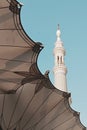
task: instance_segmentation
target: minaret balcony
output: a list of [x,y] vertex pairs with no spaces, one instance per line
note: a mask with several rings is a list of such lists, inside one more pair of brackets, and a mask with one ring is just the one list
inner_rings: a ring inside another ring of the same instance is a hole
[[60,66],[55,66],[53,70],[53,71],[55,74],[58,73],[62,73],[66,75],[67,73],[67,69],[65,65],[58,65]]
[[55,55],[59,55],[57,54],[61,53],[65,56],[66,53],[64,48],[62,47],[55,47],[53,53]]

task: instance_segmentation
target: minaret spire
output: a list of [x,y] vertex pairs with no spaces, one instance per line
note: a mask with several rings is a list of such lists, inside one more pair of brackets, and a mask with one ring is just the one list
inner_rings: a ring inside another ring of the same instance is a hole
[[61,36],[60,25],[58,23],[58,28],[56,33],[57,37],[57,41],[61,41]]
[[59,24],[58,23],[58,28],[56,34],[57,35],[57,39],[55,44],[54,53],[55,62],[54,69],[54,84],[57,89],[67,92],[67,82],[66,77],[67,69],[64,62],[65,50],[63,46],[63,42],[61,40],[61,33]]

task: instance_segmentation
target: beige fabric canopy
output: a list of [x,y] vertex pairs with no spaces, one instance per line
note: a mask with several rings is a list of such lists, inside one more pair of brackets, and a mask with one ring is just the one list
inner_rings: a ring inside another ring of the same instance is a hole
[[69,100],[70,94],[55,89],[51,82],[50,82],[48,74],[50,74],[48,70],[43,76],[41,73],[38,68],[37,63],[37,59],[40,51],[42,50],[43,46],[41,43],[37,43],[32,40],[25,32],[21,24],[20,18],[21,4],[15,0],[0,0],[0,130],[85,130],[86,128],[81,124],[79,116],[79,113],[71,109],[70,105],[69,104]]

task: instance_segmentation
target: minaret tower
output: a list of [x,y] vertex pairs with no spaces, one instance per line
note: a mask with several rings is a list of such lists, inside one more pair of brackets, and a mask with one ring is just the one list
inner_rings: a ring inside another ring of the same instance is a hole
[[57,37],[56,44],[55,42],[54,55],[55,60],[54,71],[54,86],[58,89],[62,91],[68,92],[67,87],[67,82],[66,77],[67,69],[64,62],[65,50],[63,46],[63,42],[61,40],[61,33],[59,25],[58,24],[58,28],[56,33]]

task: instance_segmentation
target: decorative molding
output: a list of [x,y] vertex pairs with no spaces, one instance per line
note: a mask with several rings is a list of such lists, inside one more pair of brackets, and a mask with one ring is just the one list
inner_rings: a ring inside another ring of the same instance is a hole
[[22,5],[17,2],[18,1],[11,0],[9,8],[13,13],[18,14],[19,14],[20,10]]

